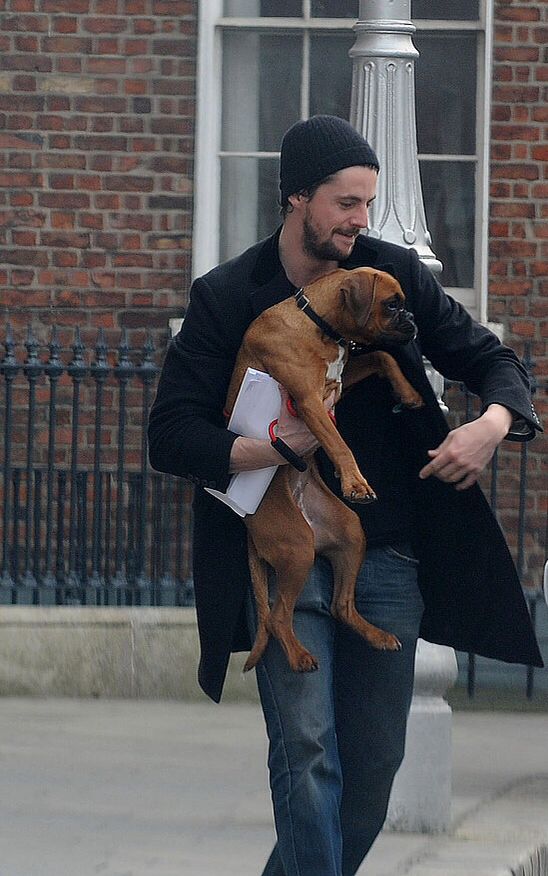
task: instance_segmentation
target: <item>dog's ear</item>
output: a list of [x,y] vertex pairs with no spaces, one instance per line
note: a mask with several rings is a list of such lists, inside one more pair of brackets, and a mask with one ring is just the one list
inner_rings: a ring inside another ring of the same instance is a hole
[[363,329],[366,325],[371,313],[375,299],[378,276],[376,272],[370,274],[361,272],[353,275],[349,272],[348,276],[341,285],[341,291],[343,295],[345,305],[351,313],[357,325]]

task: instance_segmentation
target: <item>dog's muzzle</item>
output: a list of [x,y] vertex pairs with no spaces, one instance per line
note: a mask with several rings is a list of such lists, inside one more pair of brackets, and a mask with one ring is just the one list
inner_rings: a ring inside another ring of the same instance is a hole
[[412,314],[409,311],[403,310],[399,312],[392,325],[393,331],[398,335],[402,342],[407,342],[416,338],[418,330]]

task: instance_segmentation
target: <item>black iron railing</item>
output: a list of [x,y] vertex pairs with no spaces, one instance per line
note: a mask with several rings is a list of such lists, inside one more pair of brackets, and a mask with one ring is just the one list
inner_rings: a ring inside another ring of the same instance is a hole
[[4,412],[1,490],[2,494],[0,604],[183,605],[192,602],[191,561],[191,486],[179,479],[151,472],[147,459],[147,417],[158,372],[150,337],[139,351],[130,350],[124,332],[114,358],[109,354],[101,330],[92,354],[84,348],[78,329],[69,359],[64,362],[55,328],[44,359],[40,358],[38,342],[30,329],[26,341],[26,358],[19,362],[9,326],[5,338],[5,356],[0,365]]
[[[189,605],[193,600],[191,564],[192,488],[186,481],[151,471],[147,458],[147,418],[158,373],[152,341],[148,337],[140,349],[130,349],[125,331],[116,350],[108,350],[101,330],[93,347],[86,348],[77,329],[70,349],[61,349],[55,328],[48,343],[40,345],[30,329],[25,343],[16,345],[9,326],[4,339],[5,354],[0,364],[0,411],[3,404],[4,429],[0,437],[0,604],[65,605]],[[498,452],[483,483],[496,514],[502,494],[511,490],[511,514],[505,507],[499,516],[516,559],[518,573],[526,587],[533,622],[536,618],[542,568],[531,571],[527,548],[527,536],[532,540],[527,518],[529,446],[514,444],[510,466],[506,460],[502,474],[513,481],[503,487]],[[453,423],[471,419],[477,412],[477,400],[459,385],[447,383],[446,390]],[[467,669],[468,692],[473,697],[477,684],[476,662],[471,654]],[[535,675],[532,668],[527,671],[526,694],[532,697]],[[527,355],[525,363],[532,375],[533,364]]]

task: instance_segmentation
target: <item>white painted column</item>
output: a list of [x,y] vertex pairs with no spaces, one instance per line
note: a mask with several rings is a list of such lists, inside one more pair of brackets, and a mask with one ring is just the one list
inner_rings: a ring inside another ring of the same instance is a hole
[[[351,122],[369,141],[377,153],[380,163],[377,198],[371,211],[370,236],[416,249],[421,260],[438,274],[443,267],[432,251],[423,202],[417,154],[414,71],[414,63],[418,53],[412,41],[415,28],[410,19],[410,0],[360,0],[359,19],[355,26],[356,41],[350,52],[353,65]],[[405,759],[396,777],[389,806],[387,826],[395,830],[437,833],[449,829],[451,817],[451,709],[443,697],[458,677],[454,650],[419,640],[415,665],[415,688],[408,726]],[[443,378],[429,366],[429,377],[442,408]]]

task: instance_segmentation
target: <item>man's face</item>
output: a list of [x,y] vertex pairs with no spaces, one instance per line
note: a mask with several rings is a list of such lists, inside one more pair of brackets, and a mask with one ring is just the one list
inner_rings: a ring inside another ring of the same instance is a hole
[[343,261],[351,254],[358,232],[368,226],[368,209],[375,197],[377,178],[377,172],[372,168],[357,166],[344,169],[335,174],[331,180],[321,185],[312,196],[301,204],[302,218],[303,247],[306,254],[320,260],[335,261]]

